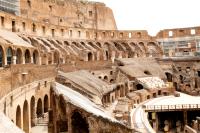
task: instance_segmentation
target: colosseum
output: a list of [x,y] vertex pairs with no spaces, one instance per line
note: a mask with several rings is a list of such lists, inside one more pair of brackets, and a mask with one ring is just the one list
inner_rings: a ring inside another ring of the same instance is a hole
[[146,30],[118,30],[112,10],[103,3],[83,0],[0,0],[0,116],[0,133],[200,133],[200,56],[200,27],[194,27],[160,30],[156,36],[150,36]]

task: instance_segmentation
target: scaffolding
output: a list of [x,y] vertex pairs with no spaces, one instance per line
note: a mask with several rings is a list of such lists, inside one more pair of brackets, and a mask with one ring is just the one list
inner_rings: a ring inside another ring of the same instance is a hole
[[19,0],[0,0],[0,11],[2,11],[17,15],[19,15]]

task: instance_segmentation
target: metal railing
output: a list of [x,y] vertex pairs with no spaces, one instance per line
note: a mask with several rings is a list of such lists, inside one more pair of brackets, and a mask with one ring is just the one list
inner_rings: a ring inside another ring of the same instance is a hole
[[200,109],[200,104],[179,104],[175,105],[143,105],[143,109],[148,112],[149,111],[167,111],[182,110],[189,110]]

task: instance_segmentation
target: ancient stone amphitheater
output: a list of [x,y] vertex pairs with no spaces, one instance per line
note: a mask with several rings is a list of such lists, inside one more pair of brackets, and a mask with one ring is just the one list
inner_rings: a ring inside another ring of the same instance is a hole
[[0,118],[0,133],[102,133],[131,133],[135,132],[148,133],[160,132],[197,133],[200,131],[200,118],[198,117],[200,106],[200,69],[198,53],[200,41],[200,27],[196,27],[176,29],[168,29],[160,31],[156,36],[150,36],[146,30],[130,30],[128,31],[118,30],[115,21],[112,10],[103,3],[73,0],[2,0],[0,2]]

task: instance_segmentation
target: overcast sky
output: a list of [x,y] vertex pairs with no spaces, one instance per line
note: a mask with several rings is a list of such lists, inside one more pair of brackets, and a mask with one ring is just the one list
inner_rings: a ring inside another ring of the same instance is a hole
[[173,28],[186,27],[200,26],[200,0],[89,0],[92,1],[96,1],[103,2],[109,7],[112,9],[116,20],[117,26],[119,30],[131,30],[144,29],[148,30],[149,34],[154,35],[160,30],[163,29]]

